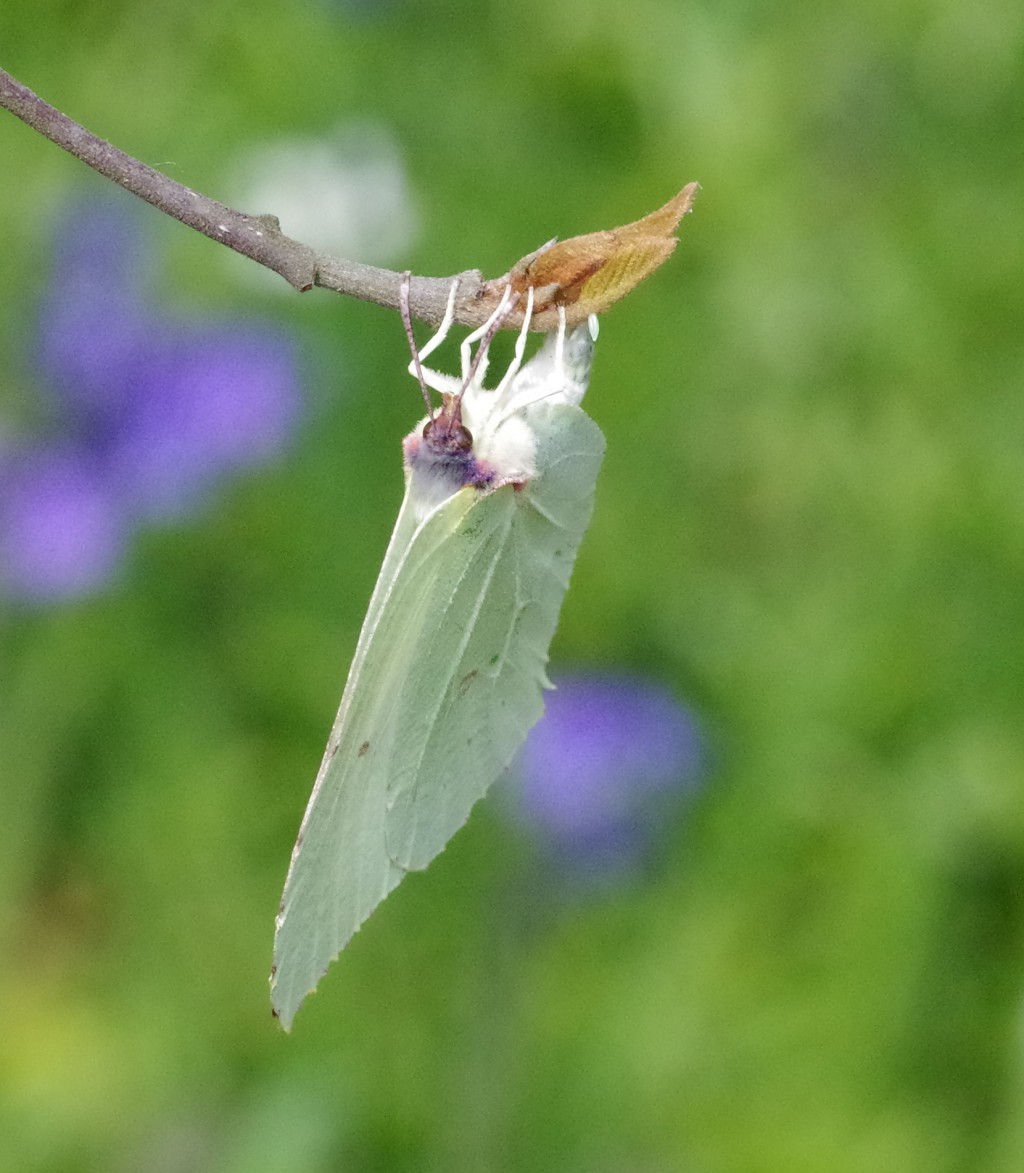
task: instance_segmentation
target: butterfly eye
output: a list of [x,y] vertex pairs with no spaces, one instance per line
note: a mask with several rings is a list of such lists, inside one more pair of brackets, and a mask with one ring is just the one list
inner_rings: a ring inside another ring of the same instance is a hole
[[422,430],[422,438],[428,442],[431,449],[438,453],[451,454],[471,452],[473,445],[473,437],[469,429],[460,424],[455,425],[442,414],[436,418],[427,421]]

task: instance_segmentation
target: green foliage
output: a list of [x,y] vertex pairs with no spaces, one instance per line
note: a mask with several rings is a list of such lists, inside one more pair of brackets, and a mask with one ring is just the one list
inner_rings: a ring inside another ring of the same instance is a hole
[[[292,842],[401,493],[399,440],[420,412],[397,316],[324,294],[244,293],[217,247],[148,211],[143,216],[165,263],[154,280],[167,306],[276,315],[305,340],[316,403],[300,445],[272,470],[239,481],[200,517],[145,535],[118,585],[92,602],[0,617],[0,924],[5,1021],[0,1099],[4,1162],[15,1170],[560,1170],[700,1170],[709,1173],[1012,1173],[1024,1162],[1024,1079],[1018,1032],[1024,959],[1023,462],[1020,92],[1024,15],[1010,4],[723,5],[653,0],[443,6],[287,0],[86,4],[8,0],[0,19],[5,68],[96,132],[200,190],[225,198],[230,161],[253,142],[325,133],[352,116],[387,122],[405,152],[427,229],[409,267],[436,275],[475,266],[494,276],[545,240],[631,221],[697,178],[704,187],[672,262],[605,318],[587,405],[609,440],[594,523],[583,546],[554,650],[557,661],[636,668],[665,678],[702,711],[716,743],[705,791],[647,873],[604,893],[556,899],[529,849],[487,803],[437,862],[384,904],[285,1037],[270,1021],[267,982],[274,914]],[[47,279],[51,214],[71,193],[106,190],[78,164],[6,116],[1,117],[0,403],[6,420],[34,420],[31,315]]]

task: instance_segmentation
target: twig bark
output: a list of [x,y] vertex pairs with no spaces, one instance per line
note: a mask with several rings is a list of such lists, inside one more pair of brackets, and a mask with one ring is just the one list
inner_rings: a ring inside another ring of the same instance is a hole
[[[96,171],[188,226],[279,274],[299,292],[319,287],[392,308],[399,308],[402,274],[325,254],[283,234],[276,216],[246,214],[190,189],[99,138],[48,103],[4,71],[0,69],[0,106]],[[496,306],[505,284],[502,279],[486,282],[478,270],[460,273],[454,320],[469,326],[481,325]],[[436,325],[442,320],[454,277],[434,278],[413,276],[410,288],[410,310],[415,317]],[[522,314],[512,313],[502,325],[513,328]]]

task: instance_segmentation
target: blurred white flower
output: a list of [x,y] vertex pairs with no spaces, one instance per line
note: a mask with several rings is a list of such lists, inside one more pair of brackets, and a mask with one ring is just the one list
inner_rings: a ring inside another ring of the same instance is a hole
[[[419,218],[413,202],[401,153],[387,127],[368,121],[351,122],[321,137],[279,139],[249,148],[229,166],[227,187],[232,205],[251,214],[276,214],[286,235],[338,257],[387,266],[407,256],[419,232]],[[254,270],[249,264],[238,272]]]

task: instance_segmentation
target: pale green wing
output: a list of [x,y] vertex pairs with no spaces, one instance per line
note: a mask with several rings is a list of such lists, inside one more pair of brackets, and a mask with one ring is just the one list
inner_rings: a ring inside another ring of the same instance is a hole
[[[458,493],[416,531],[407,491],[361,633],[339,709],[292,854],[287,880],[277,919],[271,985],[272,1007],[287,1030],[305,995],[312,991],[332,960],[363,921],[406,873],[387,855],[384,824],[386,812],[385,780],[379,776],[380,752],[368,757],[371,740],[382,750],[382,742],[397,732],[392,711],[397,687],[420,643],[427,609],[387,607],[395,592],[407,595],[408,574],[417,574],[425,601],[435,596],[435,576],[444,570],[444,549],[451,533],[474,503],[472,492]],[[389,665],[386,652],[395,644],[399,654]],[[383,639],[377,639],[381,618],[387,611]]]
[[287,1029],[301,1003],[354,932],[408,870],[425,867],[465,821],[472,806],[505,767],[541,711],[547,653],[578,546],[591,515],[595,480],[605,444],[598,428],[578,407],[540,404],[523,413],[537,435],[537,475],[521,490],[509,485],[489,493],[462,489],[416,528],[405,502],[372,600],[332,734],[296,844],[278,918],[272,986],[273,1007]]

